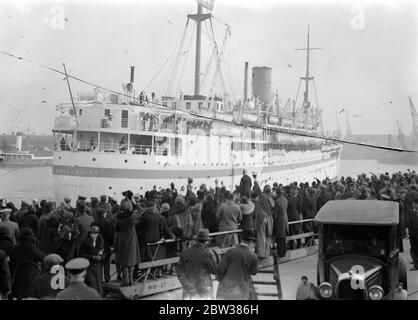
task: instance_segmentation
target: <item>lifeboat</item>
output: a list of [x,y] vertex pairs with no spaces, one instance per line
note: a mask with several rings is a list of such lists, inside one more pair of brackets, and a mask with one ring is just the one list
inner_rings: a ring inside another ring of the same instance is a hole
[[258,117],[257,114],[248,112],[243,111],[241,118],[241,123],[247,123],[256,124],[257,122]]

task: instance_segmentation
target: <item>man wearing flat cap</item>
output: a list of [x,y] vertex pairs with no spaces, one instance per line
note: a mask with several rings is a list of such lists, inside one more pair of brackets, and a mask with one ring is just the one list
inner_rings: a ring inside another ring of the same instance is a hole
[[192,300],[196,299],[200,300],[205,299],[213,299],[214,295],[211,274],[217,274],[217,265],[214,255],[207,249],[207,245],[210,243],[209,230],[207,229],[199,229],[196,243],[183,251],[180,255],[179,262],[177,268],[177,274],[180,282],[183,288],[183,300]]
[[252,245],[258,240],[255,237],[254,232],[250,230],[243,230],[241,237],[241,243],[236,247],[229,249],[224,255],[218,270],[218,274],[219,284],[216,298],[219,300],[251,300],[255,299],[255,294],[251,276],[256,275],[258,271],[258,259],[256,254],[253,251]]
[[34,291],[34,297],[36,298],[45,300],[54,299],[56,295],[69,285],[69,279],[65,277],[64,268],[60,265],[63,263],[63,259],[59,255],[55,254],[48,254],[44,259],[44,272],[35,280]]
[[86,270],[89,266],[89,261],[84,258],[76,258],[71,260],[67,263],[65,267],[69,274],[70,278],[70,285],[56,296],[56,300],[101,300],[100,294],[94,289],[87,286],[84,282],[86,274]]

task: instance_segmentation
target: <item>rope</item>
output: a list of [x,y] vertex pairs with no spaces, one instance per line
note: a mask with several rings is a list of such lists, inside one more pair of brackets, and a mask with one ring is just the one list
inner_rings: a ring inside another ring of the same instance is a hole
[[[229,125],[234,124],[246,128],[251,128],[261,130],[267,130],[271,132],[284,133],[296,136],[307,137],[323,140],[361,146],[391,151],[411,153],[418,153],[418,151],[413,150],[381,146],[365,143],[360,143],[346,140],[307,133],[299,132],[295,132],[290,129],[278,128],[268,128],[258,125],[244,124],[236,122],[232,123],[228,121],[207,116],[188,112],[182,110],[181,113],[192,117],[212,121],[216,121],[220,123],[224,123]],[[139,98],[129,96],[129,95],[110,89],[104,87],[79,78],[68,73],[67,76],[80,82],[111,93],[139,101]],[[43,68],[57,73],[61,75],[65,75],[65,73],[54,68],[38,63],[26,58],[20,57],[4,51],[0,51],[1,54],[6,55],[19,60],[35,64]],[[156,102],[148,102],[150,104],[161,107],[161,108],[172,111],[171,108]]]

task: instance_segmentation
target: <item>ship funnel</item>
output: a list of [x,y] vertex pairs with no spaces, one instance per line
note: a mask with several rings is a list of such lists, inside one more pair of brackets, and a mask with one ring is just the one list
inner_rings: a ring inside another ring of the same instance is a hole
[[23,137],[21,133],[17,133],[16,136],[16,151],[19,152],[22,150],[22,141]]
[[131,66],[130,69],[131,67],[130,78],[130,83],[132,83],[133,85],[134,81],[134,76],[135,66]]
[[244,73],[244,104],[245,104],[248,98],[248,62],[245,62]]
[[271,79],[272,69],[269,67],[252,67],[252,95],[258,97],[261,103],[267,103],[271,101]]

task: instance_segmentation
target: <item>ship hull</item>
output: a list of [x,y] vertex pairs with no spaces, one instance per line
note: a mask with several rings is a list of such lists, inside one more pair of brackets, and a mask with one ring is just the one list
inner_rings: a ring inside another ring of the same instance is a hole
[[[169,165],[159,162],[144,164],[142,159],[138,159],[137,156],[112,156],[112,161],[108,162],[110,156],[104,155],[101,160],[99,155],[95,155],[97,165],[92,165],[82,160],[76,162],[80,164],[75,166],[58,160],[53,167],[53,183],[55,199],[60,202],[65,196],[75,199],[80,195],[89,197],[103,195],[112,196],[118,199],[122,198],[121,192],[129,189],[136,193],[144,194],[148,190],[169,188],[172,181],[179,192],[182,188],[186,188],[188,178],[193,178],[194,189],[205,183],[208,187],[215,187],[215,180],[219,180],[219,186],[224,185],[227,189],[232,190],[239,185],[243,170],[247,169],[249,173],[256,172],[258,181],[262,184],[271,184],[275,182],[286,184],[293,182],[310,182],[317,178],[322,180],[326,177],[334,178],[338,175],[340,154],[328,158],[313,160],[297,163],[282,163],[284,164],[237,166],[238,167],[227,166],[212,168],[204,166],[192,166],[188,165],[178,166]],[[135,160],[136,164],[140,163],[144,165],[127,165]],[[62,159],[63,155],[56,155]],[[125,165],[116,165],[121,162]]]

